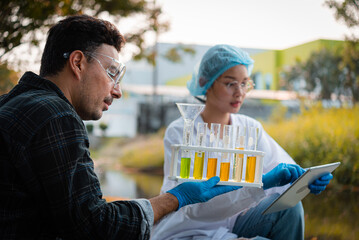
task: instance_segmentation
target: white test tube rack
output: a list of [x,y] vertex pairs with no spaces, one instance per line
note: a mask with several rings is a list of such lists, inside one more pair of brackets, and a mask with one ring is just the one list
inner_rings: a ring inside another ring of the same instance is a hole
[[256,156],[256,160],[255,177],[254,182],[250,182],[240,181],[240,182],[229,179],[229,181],[221,181],[216,185],[228,185],[237,186],[256,187],[261,188],[263,185],[262,181],[263,167],[263,158],[265,153],[260,151],[248,150],[243,150],[223,148],[204,147],[183,145],[177,144],[173,144],[175,145],[171,145],[172,152],[171,156],[171,163],[169,179],[177,181],[181,183],[184,182],[200,182],[208,180],[204,178],[202,179],[195,179],[192,177],[186,178],[182,178],[178,175],[177,166],[177,162],[179,158],[179,154],[180,150],[190,150],[206,152],[215,152],[239,154],[253,155]]

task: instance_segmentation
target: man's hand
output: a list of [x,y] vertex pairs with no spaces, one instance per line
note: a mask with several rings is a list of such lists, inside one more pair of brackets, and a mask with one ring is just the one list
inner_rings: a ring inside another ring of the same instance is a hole
[[269,172],[263,175],[262,182],[263,180],[263,189],[265,190],[274,187],[279,186],[283,186],[289,183],[292,183],[300,176],[306,171],[299,166],[294,164],[279,163],[274,169],[273,169]]
[[316,195],[320,194],[326,187],[329,183],[333,176],[331,173],[329,173],[317,179],[311,184],[308,186],[312,193]]
[[218,195],[242,188],[235,186],[215,186],[220,180],[219,176],[215,176],[204,182],[187,182],[183,183],[172,189],[166,192],[174,195],[178,199],[179,205],[177,210],[186,205],[202,202],[205,202]]

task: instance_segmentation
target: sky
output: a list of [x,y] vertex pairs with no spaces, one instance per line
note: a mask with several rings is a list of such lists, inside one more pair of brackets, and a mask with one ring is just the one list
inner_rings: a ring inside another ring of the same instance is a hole
[[344,40],[344,35],[350,33],[344,23],[338,22],[334,16],[334,10],[324,5],[325,0],[156,0],[162,8],[166,19],[170,21],[171,30],[159,36],[159,42],[183,43],[209,45],[224,43],[244,47],[271,49],[283,49],[318,39],[323,39]]
[[[170,30],[160,35],[158,41],[163,42],[203,45],[211,46],[217,44],[230,44],[244,48],[274,49],[279,50],[284,49],[319,39],[344,40],[344,36],[351,33],[344,23],[338,22],[334,16],[334,10],[324,5],[325,0],[148,0],[149,2],[155,1],[163,10],[162,19],[170,22]],[[45,41],[42,42],[40,49],[31,48],[30,57],[23,57],[29,54],[26,45],[10,55],[9,60],[16,59],[22,59],[22,63],[12,67],[16,70],[26,69],[38,72],[41,55]],[[130,32],[137,26],[145,22],[144,19],[139,18],[131,19],[125,19],[117,25],[122,33]],[[131,61],[133,49],[127,44],[121,54],[124,62]],[[147,42],[148,46],[153,45],[154,39],[152,34]],[[100,18],[107,19],[106,14]]]

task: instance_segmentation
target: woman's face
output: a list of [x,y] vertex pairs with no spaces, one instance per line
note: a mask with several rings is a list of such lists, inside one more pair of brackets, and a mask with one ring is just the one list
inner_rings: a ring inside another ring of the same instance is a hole
[[250,80],[245,65],[236,65],[225,72],[219,77],[207,91],[207,95],[206,106],[210,106],[211,108],[215,108],[219,111],[225,113],[237,113],[243,103],[244,99],[246,95],[246,91],[245,87],[248,80]]

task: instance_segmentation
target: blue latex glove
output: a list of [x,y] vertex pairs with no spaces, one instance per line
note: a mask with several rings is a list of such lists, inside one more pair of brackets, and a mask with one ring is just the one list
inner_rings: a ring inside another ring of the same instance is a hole
[[318,195],[319,194],[324,190],[329,183],[333,176],[331,173],[329,173],[315,180],[313,183],[308,186],[311,191],[311,193]]
[[177,210],[184,206],[191,204],[202,202],[205,202],[218,195],[242,188],[237,186],[223,186],[225,185],[215,186],[220,180],[219,176],[215,176],[204,182],[187,182],[183,183],[168,191],[167,192],[172,194],[177,198],[179,202],[179,206]]
[[283,186],[289,183],[292,183],[300,176],[306,171],[299,166],[294,164],[279,163],[274,169],[273,169],[269,172],[263,175],[262,182],[263,180],[263,189],[265,190],[274,187],[279,186]]

